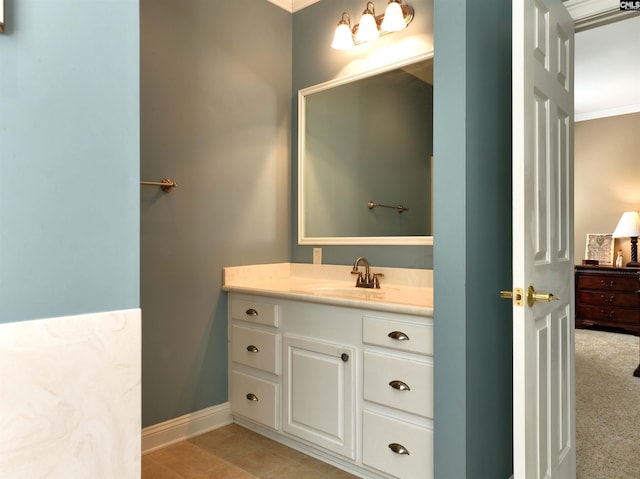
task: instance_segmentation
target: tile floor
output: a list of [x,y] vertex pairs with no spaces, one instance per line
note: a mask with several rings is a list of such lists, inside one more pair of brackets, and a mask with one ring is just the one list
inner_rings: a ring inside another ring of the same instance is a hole
[[356,479],[354,476],[239,426],[233,424],[147,454],[142,457],[142,479],[277,479]]

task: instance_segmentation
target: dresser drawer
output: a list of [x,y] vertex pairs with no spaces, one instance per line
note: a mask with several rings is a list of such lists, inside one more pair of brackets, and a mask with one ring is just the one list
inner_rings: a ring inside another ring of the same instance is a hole
[[576,322],[581,326],[591,326],[598,325],[622,328],[633,332],[636,334],[640,333],[640,310],[605,307],[591,306],[579,304],[576,308]]
[[232,361],[271,373],[276,375],[280,375],[280,335],[275,333],[234,325],[231,331],[231,353]]
[[433,363],[412,360],[365,351],[364,356],[364,399],[404,411],[431,418],[433,417]]
[[[404,479],[433,479],[434,475],[433,466],[433,431],[429,429],[365,410],[363,414],[363,464],[396,477]],[[402,454],[401,446],[408,454]]]
[[577,284],[578,289],[604,290],[633,291],[640,289],[640,278],[621,277],[612,275],[582,275],[578,277]]
[[579,291],[577,295],[577,300],[578,304],[583,304],[613,307],[636,307],[640,306],[640,296],[634,292],[599,291]]
[[279,393],[279,385],[275,383],[248,375],[237,371],[232,371],[231,376],[231,386],[230,397],[232,413],[240,415],[274,429],[279,429],[278,399]]
[[240,300],[242,299],[231,298],[231,319],[247,321],[254,323],[277,327],[279,326],[278,305],[264,302]]
[[433,328],[431,324],[424,324],[412,323],[395,320],[365,316],[363,319],[363,342],[368,344],[386,347],[404,351],[424,354],[429,355],[433,355]]

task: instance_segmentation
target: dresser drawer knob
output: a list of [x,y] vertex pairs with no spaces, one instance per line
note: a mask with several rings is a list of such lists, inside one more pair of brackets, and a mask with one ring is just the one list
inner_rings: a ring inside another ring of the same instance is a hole
[[393,331],[388,334],[388,337],[395,340],[404,341],[408,341],[409,337],[404,333],[399,331]]
[[607,316],[609,318],[613,318],[615,315],[615,311],[612,311],[608,313],[604,310],[601,310],[600,312],[603,316]]
[[409,451],[402,445],[397,443],[392,443],[387,446],[394,452],[394,453],[402,455],[410,455]]
[[388,384],[393,388],[402,391],[410,391],[410,387],[405,383],[403,381],[397,380],[393,380]]
[[245,314],[249,316],[258,316],[258,314],[257,310],[256,310],[252,308],[246,310]]
[[253,393],[249,393],[246,395],[246,399],[252,401],[257,402],[259,401],[258,397],[254,394]]
[[259,350],[256,346],[252,345],[250,345],[246,347],[246,350],[252,353],[258,353],[259,351]]
[[603,286],[607,286],[612,287],[615,285],[615,281],[612,280],[610,281],[601,280],[600,282]]
[[615,299],[615,295],[611,295],[611,296],[607,298],[603,293],[600,297],[605,302],[612,303]]

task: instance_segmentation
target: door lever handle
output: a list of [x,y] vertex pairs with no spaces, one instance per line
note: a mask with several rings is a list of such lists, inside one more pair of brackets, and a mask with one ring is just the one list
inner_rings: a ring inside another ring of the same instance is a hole
[[536,301],[543,302],[550,302],[559,300],[559,298],[552,293],[542,292],[536,292],[535,288],[531,284],[527,291],[527,306],[532,307]]

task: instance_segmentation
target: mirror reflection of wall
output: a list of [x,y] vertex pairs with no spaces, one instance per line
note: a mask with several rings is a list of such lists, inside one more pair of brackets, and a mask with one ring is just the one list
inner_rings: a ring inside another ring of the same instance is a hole
[[[419,66],[414,65],[385,72],[310,94],[305,97],[303,205],[305,237],[351,237],[432,236],[431,180],[433,147],[433,99],[432,58]],[[409,210],[401,213],[391,208],[367,208],[368,201],[386,205],[402,205]]]

